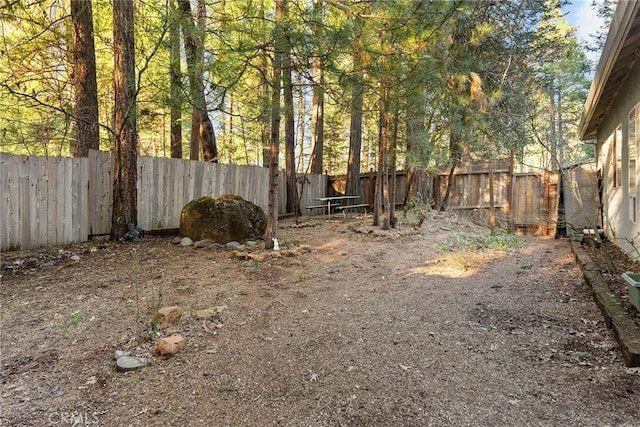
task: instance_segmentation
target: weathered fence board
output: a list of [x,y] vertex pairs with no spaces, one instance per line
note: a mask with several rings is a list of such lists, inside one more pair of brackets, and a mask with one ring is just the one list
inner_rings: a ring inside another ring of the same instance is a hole
[[557,221],[558,173],[539,173],[514,174],[513,226],[524,233],[547,236],[555,234]]
[[88,163],[88,159],[55,158],[36,156],[16,156],[0,153],[0,191],[2,195],[0,230],[0,249],[29,248],[49,244],[60,244],[72,241],[80,241],[88,239]]
[[580,164],[564,170],[563,176],[561,176],[564,208],[564,221],[567,226],[575,230],[580,230],[584,228],[594,228],[601,224],[600,208],[599,203],[599,191],[596,164],[592,162],[590,163]]

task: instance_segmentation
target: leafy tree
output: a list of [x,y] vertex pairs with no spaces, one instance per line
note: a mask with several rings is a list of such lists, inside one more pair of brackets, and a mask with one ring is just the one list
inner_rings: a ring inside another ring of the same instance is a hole
[[2,51],[0,55],[0,97],[3,107],[0,112],[0,121],[2,128],[2,145],[4,150],[34,154],[57,155],[69,153],[69,144],[74,137],[71,131],[73,112],[72,87],[68,73],[69,58],[67,48],[71,39],[71,33],[67,18],[69,13],[62,4],[10,2],[0,10],[0,22],[2,26]]
[[529,111],[528,126],[535,142],[541,147],[546,161],[542,161],[542,166],[556,170],[581,159],[589,158],[592,153],[582,150],[588,146],[577,144],[577,127],[588,90],[589,82],[586,77],[589,70],[589,64],[583,48],[579,45],[575,33],[575,29],[568,24],[555,2],[547,1],[545,10],[536,33],[536,37],[532,45],[537,59],[534,64],[536,91],[530,98],[532,106]]
[[618,0],[591,0],[591,7],[595,10],[598,17],[602,19],[601,25],[595,32],[590,34],[591,42],[586,44],[585,48],[589,51],[596,52],[601,52],[604,47],[610,26],[616,7]]

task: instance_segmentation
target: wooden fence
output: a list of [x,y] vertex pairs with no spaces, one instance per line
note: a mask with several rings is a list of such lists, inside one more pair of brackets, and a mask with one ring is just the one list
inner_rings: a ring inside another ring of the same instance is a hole
[[[26,249],[48,244],[53,245],[87,240],[91,236],[109,234],[111,223],[113,169],[110,153],[92,150],[87,158],[19,156],[0,153],[0,250],[20,248]],[[227,165],[176,159],[138,157],[138,223],[144,230],[178,228],[181,209],[187,203],[202,196],[218,196],[224,194],[236,194],[260,206],[266,213],[268,206],[268,169],[256,166]],[[536,174],[513,174],[508,159],[462,165],[455,170],[453,186],[447,207],[464,216],[469,216],[486,223],[493,208],[498,221],[515,227],[516,231],[540,235],[555,235],[558,212],[558,175],[548,172]],[[314,198],[345,193],[346,177],[328,177],[324,175],[299,175],[298,179],[302,212],[308,206],[318,204]],[[448,170],[433,178],[422,174],[419,191],[428,199],[432,196],[437,208],[446,190]],[[376,174],[367,172],[361,176],[361,203],[373,203]],[[396,172],[395,204],[403,204],[407,183],[406,172]],[[286,196],[284,173],[280,173],[279,190],[279,215],[285,214]],[[493,204],[490,196],[493,187]]]
[[[49,244],[53,245],[88,240],[89,236],[109,234],[111,224],[112,186],[113,170],[110,153],[92,150],[87,158],[19,156],[0,153],[0,250],[26,249]],[[138,157],[138,224],[144,229],[178,228],[181,209],[188,202],[203,196],[216,197],[223,194],[236,194],[260,206],[266,213],[268,206],[268,169],[256,166],[227,165],[176,159]],[[327,177],[323,175],[300,175],[301,209],[316,203],[313,198],[325,196],[327,191]],[[284,214],[286,206],[284,176],[281,172],[279,184],[279,214]]]
[[[453,185],[448,202],[447,207],[462,216],[466,216],[484,223],[488,223],[493,209],[497,223],[510,226],[518,233],[548,236],[555,234],[557,221],[558,191],[558,174],[549,172],[518,174],[514,174],[508,158],[489,161],[465,163],[454,170]],[[437,208],[444,197],[447,188],[449,170],[445,170],[436,177],[434,185],[434,202]],[[493,188],[493,206],[491,199],[491,188]]]
[[89,178],[88,159],[26,156],[16,156],[0,153],[0,250],[19,248],[29,248],[46,244],[60,244],[69,242],[86,240],[89,230],[88,200]]
[[558,217],[558,182],[559,174],[545,171],[541,173],[514,174],[513,205],[513,216],[512,223],[516,230],[520,233],[547,236],[554,236],[556,233]]

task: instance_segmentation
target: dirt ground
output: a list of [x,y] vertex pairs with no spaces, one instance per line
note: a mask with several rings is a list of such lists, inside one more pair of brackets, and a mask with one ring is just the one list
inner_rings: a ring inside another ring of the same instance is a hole
[[[526,238],[524,247],[504,251],[459,249],[449,243],[462,233],[487,233],[482,228],[448,214],[432,213],[418,232],[403,223],[398,231],[382,232],[369,226],[371,218],[313,219],[295,227],[291,221],[281,222],[280,241],[287,257],[245,260],[226,249],[181,247],[168,238],[148,237],[137,243],[100,242],[2,254],[1,320],[0,425],[10,426],[89,425],[112,426],[220,425],[241,426],[452,426],[475,425],[631,426],[640,423],[640,369],[627,368],[571,255],[568,240]],[[180,322],[160,333],[184,335],[187,345],[171,358],[129,373],[115,370],[115,350],[152,358],[154,314],[158,307],[178,305],[186,311]],[[217,315],[199,320],[191,312],[206,308]]]

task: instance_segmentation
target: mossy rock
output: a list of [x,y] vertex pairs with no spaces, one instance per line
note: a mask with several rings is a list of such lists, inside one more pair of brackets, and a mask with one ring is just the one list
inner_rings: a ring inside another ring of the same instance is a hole
[[180,220],[180,234],[196,241],[207,239],[220,243],[235,241],[239,242],[250,239],[262,238],[266,229],[266,216],[262,208],[236,195],[223,195],[217,198],[203,197],[192,201],[183,207]]

